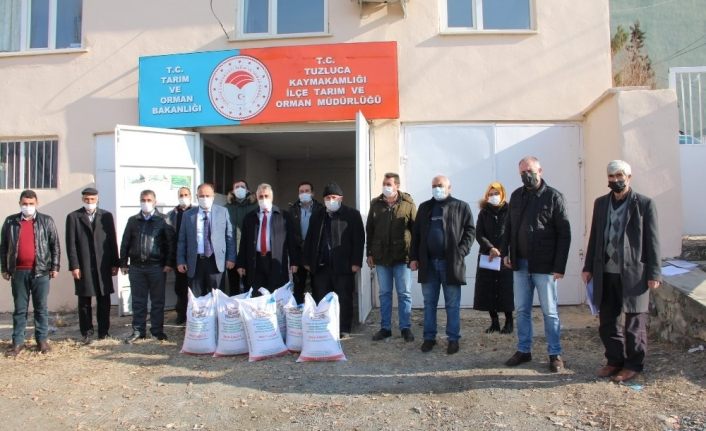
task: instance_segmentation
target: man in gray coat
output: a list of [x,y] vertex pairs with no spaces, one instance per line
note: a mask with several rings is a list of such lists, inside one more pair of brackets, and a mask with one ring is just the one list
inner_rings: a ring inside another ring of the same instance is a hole
[[98,339],[103,339],[109,336],[111,295],[114,291],[113,276],[117,275],[120,264],[115,226],[113,215],[108,211],[98,208],[98,191],[94,188],[87,188],[82,191],[83,206],[67,215],[66,222],[66,247],[69,266],[75,285],[75,293],[78,297],[79,328],[85,345],[91,343],[94,332],[92,321],[92,299],[96,297],[96,316],[98,328]]
[[213,204],[215,192],[212,184],[204,183],[197,187],[198,207],[193,208],[184,213],[178,236],[177,251],[177,268],[180,273],[187,273],[192,291],[195,296],[203,296],[215,289],[223,290],[224,285],[223,274],[225,270],[234,268],[236,256],[235,243],[233,236],[233,229],[227,210],[222,206]]
[[[622,160],[613,160],[607,166],[609,194],[595,200],[589,241],[582,276],[585,283],[593,282],[593,302],[599,309],[599,333],[605,348],[606,365],[597,370],[598,377],[611,377],[616,383],[630,380],[643,370],[647,346],[647,330],[649,290],[660,286],[661,271],[656,209],[652,199],[634,192],[630,186],[631,176],[631,166]],[[619,320],[621,312],[625,312],[625,325]]]

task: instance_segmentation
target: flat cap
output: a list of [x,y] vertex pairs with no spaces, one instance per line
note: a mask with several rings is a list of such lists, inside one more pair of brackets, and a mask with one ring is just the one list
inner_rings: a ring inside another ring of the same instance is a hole
[[97,195],[99,194],[97,189],[90,187],[83,189],[81,193],[83,195]]

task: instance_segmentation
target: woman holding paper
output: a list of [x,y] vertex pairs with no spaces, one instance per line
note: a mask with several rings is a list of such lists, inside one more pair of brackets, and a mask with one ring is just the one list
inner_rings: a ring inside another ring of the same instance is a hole
[[[511,270],[500,264],[502,259],[498,247],[503,237],[505,221],[508,214],[505,187],[500,182],[493,182],[488,187],[483,198],[479,203],[480,210],[476,226],[476,238],[480,246],[474,296],[474,309],[489,312],[491,319],[491,326],[486,329],[486,333],[500,332],[504,334],[513,333],[513,318],[512,313],[514,309],[513,284],[513,275]],[[505,321],[504,328],[500,328],[498,312],[505,312]]]

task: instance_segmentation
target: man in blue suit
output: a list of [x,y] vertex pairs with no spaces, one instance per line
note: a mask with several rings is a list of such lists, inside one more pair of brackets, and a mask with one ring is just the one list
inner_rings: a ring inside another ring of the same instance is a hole
[[199,206],[184,213],[178,237],[177,252],[177,268],[180,273],[186,273],[189,279],[189,284],[195,296],[202,296],[207,294],[213,289],[224,289],[223,272],[227,269],[231,269],[235,266],[236,254],[233,230],[227,211],[224,207],[213,204],[215,191],[211,184],[205,183],[198,186],[197,195]]

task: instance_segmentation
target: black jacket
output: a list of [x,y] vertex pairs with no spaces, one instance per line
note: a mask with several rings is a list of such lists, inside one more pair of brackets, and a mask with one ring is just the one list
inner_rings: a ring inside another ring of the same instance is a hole
[[[477,310],[501,312],[512,312],[514,308],[513,277],[513,272],[501,264],[500,272],[478,267],[476,273],[473,308]],[[505,224],[508,214],[508,207],[507,203],[499,207],[495,207],[487,203],[487,201],[482,201],[479,205],[481,209],[478,215],[476,226],[476,238],[480,246],[479,255],[488,255],[492,247],[500,249],[505,233]],[[502,259],[500,256],[494,259]]]
[[563,195],[557,190],[549,186],[542,180],[539,188],[532,192],[523,187],[518,188],[512,193],[509,205],[509,216],[506,221],[505,231],[507,236],[500,250],[503,256],[509,255],[514,270],[518,269],[517,255],[518,236],[523,217],[528,217],[528,244],[529,256],[527,256],[529,273],[548,274],[552,273],[565,274],[571,239],[570,225]]
[[[266,270],[271,275],[272,286],[263,287],[278,287],[286,284],[289,278],[289,266],[299,264],[299,247],[296,246],[294,238],[294,224],[290,215],[286,212],[282,212],[277,206],[273,206],[268,219],[270,233],[271,255],[271,267]],[[257,253],[256,249],[260,231],[259,210],[254,210],[245,215],[242,228],[242,237],[236,259],[236,268],[246,268],[246,274],[244,282],[246,288],[257,288],[263,286],[253,286],[256,273]]]
[[[102,209],[96,209],[93,223],[91,223],[84,208],[81,208],[68,214],[66,220],[66,249],[69,265],[69,270],[81,269],[81,279],[74,280],[75,288],[75,294],[79,296],[104,296],[114,292],[112,272],[112,268],[120,266],[115,226],[113,217],[111,213]],[[92,269],[96,271],[95,277],[91,275]]]
[[[288,211],[294,221],[295,233],[295,241],[300,250],[303,248],[304,241],[305,239],[301,231],[301,203],[298,199],[296,202],[289,204],[289,209]],[[311,214],[310,219],[310,226],[311,224],[311,219],[315,213],[325,210],[324,206],[320,202],[316,200],[312,200]]]
[[472,213],[469,204],[450,196],[442,201],[431,199],[420,204],[415,222],[413,226],[410,254],[410,261],[418,261],[418,283],[427,283],[429,270],[429,258],[427,241],[431,222],[431,214],[435,202],[441,205],[443,217],[443,228],[445,235],[445,254],[447,283],[454,285],[465,285],[466,268],[464,259],[469,253],[475,237],[475,228]]
[[153,215],[149,220],[145,220],[141,212],[129,218],[123,234],[120,249],[120,267],[128,267],[128,258],[131,265],[158,264],[162,266],[175,267],[175,235],[173,227],[168,224],[165,216],[155,209]]
[[[333,273],[340,275],[353,274],[352,265],[362,267],[365,241],[365,233],[361,214],[358,210],[341,204],[340,210],[330,214],[332,248],[331,249],[331,262]],[[302,263],[309,266],[312,273],[316,273],[322,248],[322,240],[325,217],[329,217],[328,211],[324,210],[312,215],[307,235],[305,240]]]
[[[51,271],[59,271],[60,265],[60,248],[59,237],[53,220],[50,216],[36,212],[35,217],[34,229],[35,241],[35,261],[34,274],[38,276],[46,275]],[[12,275],[16,269],[17,246],[18,244],[21,212],[7,217],[3,225],[0,241],[0,268],[2,273],[8,273]]]

